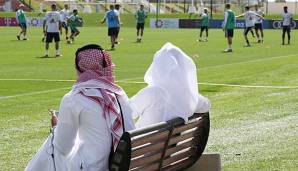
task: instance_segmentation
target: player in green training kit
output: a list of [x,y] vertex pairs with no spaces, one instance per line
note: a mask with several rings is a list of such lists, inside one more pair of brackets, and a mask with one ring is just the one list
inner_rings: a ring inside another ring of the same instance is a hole
[[23,40],[27,40],[26,35],[27,29],[26,18],[24,10],[23,12],[24,6],[25,5],[21,4],[20,3],[19,8],[16,13],[16,19],[19,25],[19,26],[21,29],[20,33],[17,35],[17,39],[20,40],[20,37],[23,33]]
[[[202,42],[200,41],[204,41],[206,42],[208,38],[208,32],[209,24],[209,20],[208,9],[206,8],[204,8],[204,10],[202,14],[201,15],[201,19],[202,17],[201,21],[201,25],[200,36],[199,41]],[[205,29],[206,33],[206,35],[205,39],[202,39],[202,35]]]
[[75,37],[79,35],[80,33],[80,32],[77,28],[78,23],[83,21],[78,17],[78,11],[79,10],[75,9],[74,8],[73,13],[68,19],[68,23],[71,30],[71,34],[70,37],[71,41],[69,40],[67,40],[67,44],[68,42],[69,44],[73,42]]
[[234,30],[236,22],[236,18],[234,13],[231,9],[230,10],[231,6],[230,4],[226,4],[226,9],[224,17],[223,29],[225,33],[225,37],[227,38],[228,44],[228,48],[224,51],[227,52],[232,52],[232,39],[234,34]]
[[[147,13],[144,10],[144,5],[142,4],[141,3],[140,7],[139,11],[138,9],[135,15],[135,16],[137,20],[137,27],[136,25],[137,33],[137,42],[141,42],[141,41],[143,34],[145,22],[145,18],[147,17]],[[140,32],[141,30],[141,34]]]

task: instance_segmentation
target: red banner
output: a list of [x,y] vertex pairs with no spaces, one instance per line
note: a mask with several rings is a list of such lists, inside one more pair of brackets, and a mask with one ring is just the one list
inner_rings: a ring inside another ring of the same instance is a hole
[[7,17],[3,18],[5,17],[0,17],[0,26],[18,26],[18,24],[16,18],[12,17]]

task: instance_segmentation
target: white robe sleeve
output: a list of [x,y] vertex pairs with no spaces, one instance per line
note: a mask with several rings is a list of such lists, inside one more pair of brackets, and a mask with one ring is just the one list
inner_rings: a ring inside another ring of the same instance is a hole
[[146,87],[138,92],[137,94],[130,99],[130,104],[132,108],[133,112],[133,115],[134,119],[138,119],[136,123],[136,127],[138,128],[143,127],[160,122],[162,122],[165,114],[165,110],[166,104],[165,96],[163,92],[160,88],[154,87]]
[[71,99],[66,95],[62,100],[60,106],[58,120],[57,126],[55,130],[54,137],[54,141],[53,143],[58,152],[65,156],[69,154],[72,149],[75,142],[76,137],[78,128],[79,126],[79,112],[75,110],[75,105]]
[[195,111],[195,113],[204,113],[209,111],[211,106],[210,101],[205,97],[200,94],[198,96],[198,103],[197,107]]
[[126,131],[134,130],[135,128],[135,126],[132,115],[132,110],[130,106],[128,101],[128,97],[125,95],[121,96],[120,95],[118,99],[121,106],[123,117],[124,122],[125,130]]

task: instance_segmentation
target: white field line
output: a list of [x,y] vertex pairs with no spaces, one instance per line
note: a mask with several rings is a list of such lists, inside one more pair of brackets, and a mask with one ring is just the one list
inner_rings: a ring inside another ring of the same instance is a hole
[[203,70],[208,69],[221,67],[233,65],[238,64],[245,64],[264,61],[275,59],[284,58],[288,57],[297,56],[298,54],[290,54],[290,55],[274,56],[272,57],[259,59],[247,61],[239,62],[232,63],[219,65],[212,66],[199,68],[196,70]]
[[[36,91],[28,93],[23,93],[14,95],[6,96],[0,96],[0,100],[15,98],[19,97],[35,95],[50,93],[59,91],[67,89],[69,89],[72,87],[64,87],[66,88],[61,88],[48,90],[40,91]],[[42,79],[0,79],[0,81],[30,81],[47,82],[75,82],[75,80],[60,80]],[[121,80],[118,81],[122,81],[133,80],[140,78],[138,77],[134,78],[130,78]]]
[[[250,88],[257,88],[274,89],[298,89],[298,86],[274,86],[268,85],[270,86],[260,85],[242,85],[232,84],[216,83],[198,83],[198,85],[216,86],[220,86],[233,87]],[[145,82],[137,81],[119,81],[119,83],[134,84],[146,84]]]
[[[235,87],[248,88],[258,88],[277,89],[298,89],[298,86],[283,86],[265,85],[246,85],[234,84],[216,83],[198,83],[198,85],[217,86]],[[0,81],[31,81],[50,82],[73,82],[76,80],[59,80],[35,79],[0,79]],[[131,80],[139,79],[139,77],[136,78],[126,79],[125,79],[117,81],[117,83],[132,84],[146,84],[145,82],[141,81],[128,81]],[[46,93],[47,91],[41,91]],[[54,90],[56,90],[55,88]],[[49,91],[51,90],[47,90]],[[34,93],[33,91],[32,93]],[[1,100],[1,96],[0,98]]]
[[29,81],[44,82],[73,82],[76,80],[61,80],[57,79],[59,80],[53,79],[0,79],[0,81]]
[[23,93],[15,95],[7,96],[0,96],[0,100],[15,98],[19,97],[28,96],[43,94],[49,93],[56,92],[63,90],[70,89],[70,87],[64,87],[66,88],[61,88],[48,90],[42,91],[38,91],[27,93]]

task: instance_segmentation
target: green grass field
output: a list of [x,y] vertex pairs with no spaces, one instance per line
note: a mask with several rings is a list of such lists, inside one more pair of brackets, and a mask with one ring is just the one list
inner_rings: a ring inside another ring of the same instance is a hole
[[[223,170],[277,170],[298,170],[298,51],[297,30],[292,31],[292,45],[281,46],[281,30],[265,30],[265,44],[252,43],[252,47],[245,48],[241,30],[236,31],[234,41],[234,53],[221,53],[227,47],[222,30],[210,30],[210,37],[208,43],[200,43],[196,41],[198,33],[197,29],[146,29],[143,43],[139,44],[135,43],[135,28],[122,28],[120,33],[121,43],[110,53],[116,66],[115,72],[116,78],[130,97],[146,85],[133,83],[133,81],[142,81],[145,72],[152,60],[153,55],[165,42],[171,42],[185,51],[189,56],[193,57],[198,69],[199,87],[200,93],[209,98],[212,104],[211,115],[211,131],[206,152],[216,152],[221,153]],[[69,91],[75,79],[74,54],[77,48],[89,43],[97,43],[108,49],[110,46],[105,27],[90,27],[81,29],[81,34],[73,44],[69,45],[61,41],[63,58],[40,58],[44,53],[44,45],[41,41],[43,31],[39,28],[29,28],[28,41],[17,41],[15,36],[19,28],[0,27],[0,152],[0,171],[22,170],[38,149],[48,135],[50,122],[47,110],[51,108],[58,108],[61,97]],[[53,44],[49,55],[54,55]]]

